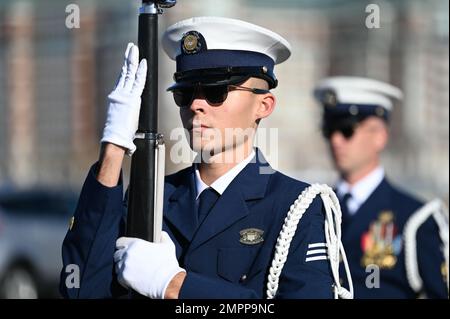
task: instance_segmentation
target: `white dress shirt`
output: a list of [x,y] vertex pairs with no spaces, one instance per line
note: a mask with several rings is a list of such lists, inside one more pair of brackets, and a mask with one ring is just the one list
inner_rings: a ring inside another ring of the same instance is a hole
[[340,199],[346,194],[350,193],[352,197],[348,199],[347,206],[348,211],[352,216],[357,212],[360,207],[368,198],[379,185],[382,181],[384,177],[385,173],[383,167],[379,166],[365,177],[353,185],[352,186],[342,179],[337,186],[337,194]]
[[234,179],[246,166],[255,156],[255,152],[256,151],[252,150],[251,154],[246,158],[220,177],[209,186],[201,179],[199,171],[196,164],[195,170],[195,174],[196,188],[197,192],[196,199],[197,201],[202,191],[209,187],[212,188],[221,195],[222,195],[225,190]]

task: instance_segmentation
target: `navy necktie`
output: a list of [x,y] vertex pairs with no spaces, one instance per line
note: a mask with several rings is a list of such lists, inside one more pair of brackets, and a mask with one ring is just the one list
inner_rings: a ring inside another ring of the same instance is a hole
[[342,215],[343,219],[349,219],[351,216],[349,212],[348,206],[348,202],[352,197],[351,193],[347,193],[340,199]]
[[203,190],[199,197],[198,218],[198,225],[200,225],[211,210],[214,205],[219,197],[219,194],[212,188],[210,187],[204,190]]

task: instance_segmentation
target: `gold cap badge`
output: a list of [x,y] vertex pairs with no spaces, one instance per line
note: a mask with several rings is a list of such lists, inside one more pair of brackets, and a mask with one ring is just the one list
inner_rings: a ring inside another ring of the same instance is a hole
[[184,35],[182,39],[182,49],[185,54],[194,54],[198,52],[199,52],[202,47],[202,37],[198,32],[194,31],[190,31],[185,34]]
[[335,92],[331,90],[329,90],[324,93],[323,101],[326,106],[331,107],[335,107],[337,104],[337,97]]

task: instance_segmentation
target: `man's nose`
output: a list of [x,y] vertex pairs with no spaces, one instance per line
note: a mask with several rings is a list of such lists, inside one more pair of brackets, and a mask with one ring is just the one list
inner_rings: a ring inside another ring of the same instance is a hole
[[205,98],[203,92],[202,94],[201,90],[197,90],[194,94],[194,96],[192,102],[190,106],[191,111],[195,112],[193,113],[200,112],[204,112],[208,104]]

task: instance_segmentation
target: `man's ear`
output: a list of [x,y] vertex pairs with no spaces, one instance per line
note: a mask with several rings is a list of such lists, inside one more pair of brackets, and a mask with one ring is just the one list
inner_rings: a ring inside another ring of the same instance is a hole
[[258,100],[258,106],[255,114],[257,122],[258,122],[262,119],[267,117],[272,113],[274,109],[276,104],[276,100],[275,96],[271,93],[267,93],[265,94],[260,96]]

